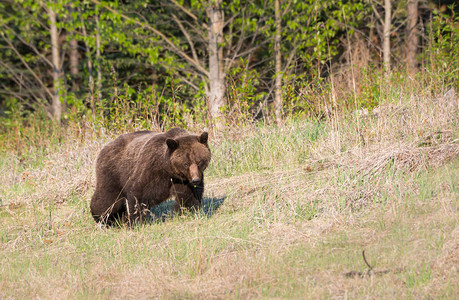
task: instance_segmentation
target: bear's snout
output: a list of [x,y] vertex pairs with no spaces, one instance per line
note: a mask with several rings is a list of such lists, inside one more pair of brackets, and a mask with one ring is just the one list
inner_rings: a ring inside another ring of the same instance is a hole
[[190,178],[191,176],[191,182],[192,184],[196,184],[200,183],[201,179],[201,177],[197,164],[193,163],[189,168]]

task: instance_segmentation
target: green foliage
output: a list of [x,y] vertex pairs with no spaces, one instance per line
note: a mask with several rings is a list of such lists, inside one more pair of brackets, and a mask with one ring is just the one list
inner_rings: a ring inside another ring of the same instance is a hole
[[458,89],[459,87],[459,47],[457,46],[459,43],[459,15],[457,15],[453,6],[450,7],[451,14],[450,16],[439,13],[435,11],[433,21],[428,28],[429,29],[430,43],[425,55],[429,63],[427,71],[432,73],[440,77],[439,79],[443,81],[446,86],[451,85]]
[[227,100],[228,104],[227,113],[229,118],[233,117],[236,122],[234,125],[245,123],[247,121],[252,121],[256,118],[258,113],[260,113],[259,108],[260,104],[266,95],[264,92],[260,92],[259,89],[260,85],[259,74],[255,69],[249,69],[249,63],[245,60],[241,59],[238,65],[234,67],[229,71],[228,78],[229,85],[227,95],[228,95]]
[[[63,114],[63,125],[79,126],[87,120],[114,130],[131,130],[137,128],[167,128],[174,125],[187,126],[194,124],[209,125],[207,92],[210,80],[191,63],[171,48],[175,47],[198,62],[204,69],[208,70],[208,3],[201,1],[127,1],[102,1],[97,5],[90,1],[76,0],[40,1],[16,0],[0,3],[0,111],[2,135],[28,125],[27,118],[35,115],[50,116],[50,105],[53,89],[50,61],[51,49],[47,7],[52,7],[57,13],[64,73],[60,91],[66,110]],[[363,108],[372,109],[378,105],[385,82],[379,68],[379,53],[371,35],[375,14],[367,0],[333,1],[308,1],[280,1],[282,14],[281,27],[282,76],[283,113],[289,120],[311,116],[318,119],[336,112],[340,113]],[[271,107],[275,74],[274,65],[274,1],[223,1],[222,6],[225,15],[224,40],[219,46],[223,51],[222,67],[226,76],[226,105],[223,109],[229,126],[252,123],[258,120],[272,121]],[[453,6],[448,15],[434,11],[433,21],[427,24],[422,58],[423,72],[430,72],[428,79],[437,78],[442,84],[434,84],[437,92],[445,86],[458,88],[458,67],[459,19]],[[356,35],[373,41],[362,44],[370,48],[367,65],[354,67],[355,88],[343,82],[352,76],[348,74],[333,80],[349,69],[348,50]],[[406,79],[397,71],[403,64],[401,57],[405,35],[402,19],[406,16],[406,3],[397,2],[394,13],[397,17],[394,26],[401,29],[394,33],[395,62],[393,77],[402,85]],[[78,46],[78,74],[71,73],[69,64],[70,41],[76,41]],[[166,37],[172,44],[164,42]]]
[[5,116],[0,116],[0,152],[11,150],[15,151],[19,154],[26,153],[31,149],[37,150],[49,147],[58,143],[61,138],[61,128],[53,124],[52,120],[48,117],[48,113],[42,104],[35,104],[32,110],[22,109],[22,105],[19,101],[9,100],[3,112]]
[[381,87],[383,84],[383,75],[381,70],[374,70],[362,70],[362,79],[359,83],[360,89],[360,93],[358,96],[358,106],[362,108],[372,109],[378,105],[380,101],[381,97]]
[[289,118],[297,118],[308,117],[319,118],[324,112],[324,103],[330,94],[331,90],[329,84],[324,80],[320,78],[315,78],[314,80],[308,81],[304,80],[303,76],[298,76],[294,74],[288,76],[284,76],[283,94],[285,115]]

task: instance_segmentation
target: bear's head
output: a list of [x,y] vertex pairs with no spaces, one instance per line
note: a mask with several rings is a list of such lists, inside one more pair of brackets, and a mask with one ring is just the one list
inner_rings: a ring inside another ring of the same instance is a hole
[[173,171],[173,177],[178,179],[185,180],[195,185],[200,183],[203,178],[203,173],[210,161],[211,155],[208,145],[208,132],[203,132],[200,136],[192,135],[181,136],[174,138],[167,138],[166,143],[168,148],[171,166]]

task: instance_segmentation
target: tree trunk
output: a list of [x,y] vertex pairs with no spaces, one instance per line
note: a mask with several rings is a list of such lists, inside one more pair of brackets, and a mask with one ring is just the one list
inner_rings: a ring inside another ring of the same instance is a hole
[[101,97],[102,80],[102,76],[100,63],[101,59],[100,60],[101,54],[100,48],[101,50],[100,30],[99,21],[99,17],[100,16],[96,15],[96,61],[97,81],[96,85],[97,91],[98,101],[100,101]]
[[223,68],[223,48],[219,46],[223,43],[223,11],[221,7],[222,0],[216,0],[214,1],[210,0],[211,5],[207,10],[207,14],[210,22],[209,27],[209,86],[208,95],[209,109],[211,117],[215,122],[216,128],[221,128],[222,124],[221,115],[221,109],[225,104],[226,101],[225,96],[225,76]]
[[[69,43],[70,43],[69,55],[70,71],[72,82],[72,86],[71,88],[72,92],[77,92],[79,89],[79,85],[77,81],[77,79],[79,71],[78,69],[80,56],[79,57],[78,46],[78,42],[76,39],[72,38]],[[73,14],[74,10],[72,7],[68,7],[69,12]]]
[[62,104],[60,95],[61,85],[61,73],[60,56],[58,36],[58,31],[56,21],[56,15],[52,8],[48,6],[48,12],[50,20],[50,30],[52,51],[53,77],[53,88],[54,90],[52,102],[52,111],[53,117],[55,121],[60,122],[61,120],[62,108]]
[[383,58],[384,68],[387,75],[390,71],[390,61],[391,49],[390,45],[391,25],[391,2],[390,0],[386,0],[384,1],[385,5],[385,14],[384,29],[383,33],[384,37],[383,46]]
[[[81,27],[83,35],[85,39],[86,54],[87,58],[88,74],[88,81],[90,93],[90,102],[91,110],[94,116],[95,116],[96,110],[95,104],[94,89],[94,81],[92,73],[93,73],[93,69],[92,62],[91,53],[90,49],[89,44],[87,41],[87,35],[86,28],[84,24],[84,22],[82,22],[82,26]],[[80,13],[81,15],[81,11],[79,11]]]
[[78,84],[76,80],[78,73],[79,56],[78,49],[78,44],[77,40],[73,39],[70,42],[69,61],[70,59],[70,71],[72,78],[72,91],[74,92],[78,91]]
[[418,68],[416,57],[419,40],[418,33],[417,23],[418,19],[418,0],[410,0],[407,7],[408,13],[407,17],[408,25],[407,43],[406,48],[407,68],[409,73],[413,74],[417,72],[417,66]]
[[282,76],[281,67],[282,69],[281,62],[281,50],[280,46],[281,42],[281,20],[279,0],[275,0],[275,21],[276,29],[274,49],[275,51],[275,93],[274,106],[276,122],[279,125],[282,121],[282,107],[283,103],[282,96]]

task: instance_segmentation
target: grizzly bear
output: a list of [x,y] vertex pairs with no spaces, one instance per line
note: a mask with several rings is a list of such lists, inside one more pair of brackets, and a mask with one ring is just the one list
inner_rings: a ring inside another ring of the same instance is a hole
[[137,222],[143,223],[148,212],[151,207],[173,197],[175,198],[174,210],[179,211],[183,208],[191,208],[200,209],[204,187],[204,177],[203,173],[210,161],[211,155],[208,143],[208,132],[203,132],[199,135],[192,135],[180,128],[174,128],[164,133],[159,133],[148,131],[141,131],[121,135],[102,149],[96,161],[96,187],[90,206],[91,212],[96,222],[111,224],[117,219],[125,215],[131,225]]

